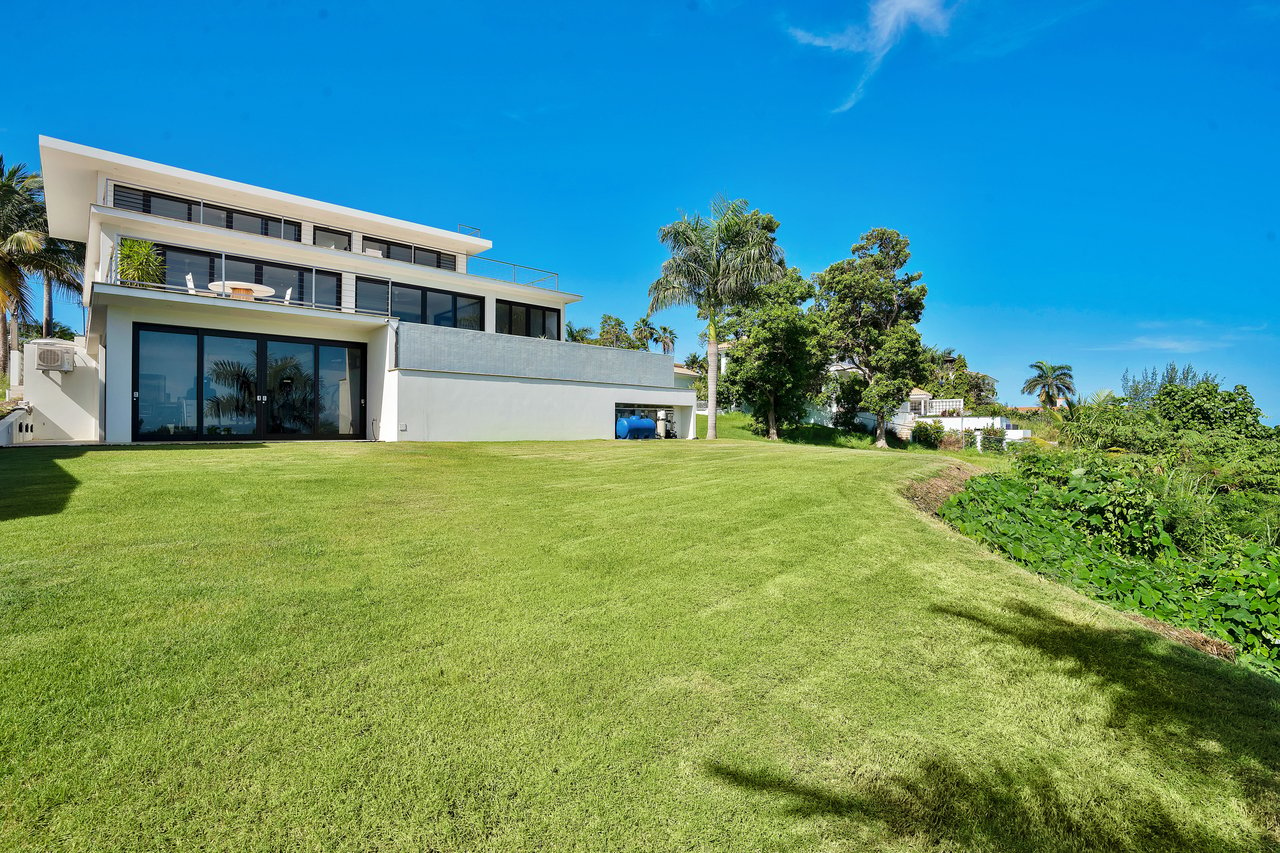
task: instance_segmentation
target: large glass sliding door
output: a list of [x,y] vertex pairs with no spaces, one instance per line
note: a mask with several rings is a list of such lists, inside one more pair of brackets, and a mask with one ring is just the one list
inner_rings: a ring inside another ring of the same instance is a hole
[[315,344],[294,341],[268,340],[266,344],[266,370],[267,434],[274,436],[309,437],[315,435],[316,405]]
[[198,437],[198,337],[193,333],[149,329],[139,331],[135,344],[135,369],[133,394],[135,439],[190,439]]
[[361,431],[364,392],[364,353],[361,347],[320,345],[318,349],[318,434],[328,436],[355,436]]
[[156,326],[136,326],[134,350],[134,440],[363,437],[365,421],[365,348],[362,344],[262,336]]
[[258,341],[253,338],[229,337],[207,334],[203,336],[202,360],[204,436],[256,436],[258,432]]

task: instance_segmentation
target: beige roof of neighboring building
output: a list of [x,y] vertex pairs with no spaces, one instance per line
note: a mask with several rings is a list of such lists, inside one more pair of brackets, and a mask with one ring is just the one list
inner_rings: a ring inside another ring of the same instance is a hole
[[673,365],[675,374],[693,376],[698,376],[700,375],[698,371],[692,370],[680,364]]

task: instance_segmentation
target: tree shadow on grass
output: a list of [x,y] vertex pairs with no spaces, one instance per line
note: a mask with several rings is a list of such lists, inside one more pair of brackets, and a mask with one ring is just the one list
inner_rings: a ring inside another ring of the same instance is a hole
[[993,754],[980,762],[939,752],[924,756],[904,768],[858,767],[833,787],[771,771],[750,771],[715,762],[706,768],[714,778],[780,801],[796,819],[822,817],[834,821],[832,831],[902,841],[937,849],[1035,851],[1220,851],[1242,853],[1280,850],[1280,683],[1172,644],[1143,629],[1110,629],[1078,624],[1019,601],[1002,608],[978,611],[936,606],[934,610],[980,627],[996,642],[1015,642],[1066,664],[1066,672],[1095,688],[1112,703],[1108,727],[1123,730],[1120,740],[1138,747],[1131,760],[1149,760],[1152,776],[1192,777],[1237,796],[1252,828],[1231,825],[1231,818],[1214,823],[1176,792],[1167,798],[1150,789],[1094,788],[1050,757],[1020,759]]
[[112,452],[154,453],[168,451],[195,451],[256,448],[264,447],[261,443],[226,443],[203,445],[64,446],[41,447],[21,446],[0,450],[0,522],[27,517],[58,514],[63,511],[80,481],[61,464],[89,453]]
[[1239,666],[1226,663],[1189,648],[1172,643],[1141,627],[1105,628],[1073,622],[1022,601],[1010,601],[1001,609],[977,610],[935,606],[933,610],[979,626],[998,638],[1018,643],[1066,665],[1070,675],[1098,687],[1111,700],[1109,727],[1141,739],[1148,751],[1166,763],[1235,782],[1248,800],[1248,809],[1256,822],[1280,840],[1280,683]]
[[1047,765],[1009,765],[996,761],[980,768],[943,755],[923,757],[906,771],[887,771],[873,767],[859,767],[838,787],[808,783],[770,772],[749,772],[714,763],[707,767],[712,777],[781,802],[785,813],[797,819],[827,818],[832,835],[856,836],[865,842],[884,843],[890,839],[927,849],[970,851],[1119,851],[1137,853],[1156,851],[1220,851],[1224,853],[1258,853],[1270,843],[1264,838],[1227,838],[1210,828],[1181,819],[1155,797],[1139,791],[1109,790],[1109,803],[1066,792]]

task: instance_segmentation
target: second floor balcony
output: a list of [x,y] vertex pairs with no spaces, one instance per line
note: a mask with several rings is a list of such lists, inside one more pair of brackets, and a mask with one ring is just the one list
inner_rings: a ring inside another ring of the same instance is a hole
[[532,304],[536,290],[525,296],[512,287],[493,287],[492,282],[506,286],[513,282],[471,273],[429,271],[428,276],[440,284],[411,283],[346,271],[305,266],[126,237],[118,239],[112,247],[104,283],[143,290],[162,291],[205,299],[281,305],[318,311],[352,313],[380,317],[394,317],[407,322],[536,337],[560,338],[564,296],[544,292],[548,304]]

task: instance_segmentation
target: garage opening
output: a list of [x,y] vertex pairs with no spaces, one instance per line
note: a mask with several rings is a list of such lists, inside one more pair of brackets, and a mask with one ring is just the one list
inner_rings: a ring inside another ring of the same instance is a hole
[[615,437],[621,439],[675,439],[680,437],[677,430],[674,408],[645,404],[615,403]]

